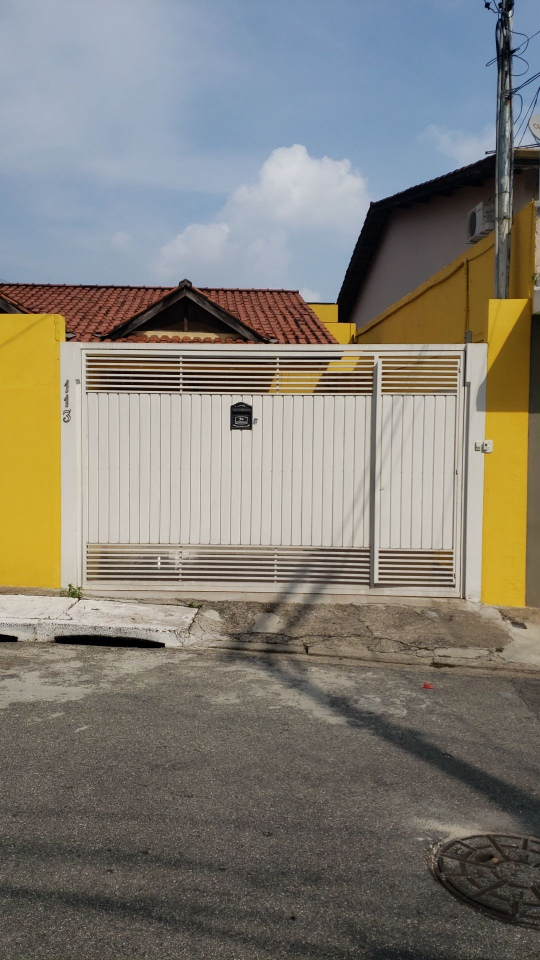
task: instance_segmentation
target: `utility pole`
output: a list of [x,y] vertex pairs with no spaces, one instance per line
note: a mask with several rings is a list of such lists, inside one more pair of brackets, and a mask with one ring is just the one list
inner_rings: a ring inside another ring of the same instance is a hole
[[507,299],[509,295],[509,281],[513,194],[513,121],[512,98],[512,28],[514,0],[501,0],[498,6],[499,11],[496,32],[497,62],[498,74],[496,145],[495,244],[495,299]]

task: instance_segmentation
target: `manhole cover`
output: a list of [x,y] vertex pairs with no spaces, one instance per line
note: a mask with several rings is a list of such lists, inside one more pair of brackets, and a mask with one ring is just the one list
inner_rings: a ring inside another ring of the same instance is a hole
[[540,928],[540,838],[509,835],[487,834],[456,839],[436,845],[433,849],[431,868],[436,878],[455,896],[467,904],[497,919],[516,924]]

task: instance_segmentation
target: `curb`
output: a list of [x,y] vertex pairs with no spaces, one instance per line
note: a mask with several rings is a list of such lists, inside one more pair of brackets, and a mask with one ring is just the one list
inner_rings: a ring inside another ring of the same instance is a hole
[[66,598],[21,597],[16,595],[0,597],[0,637],[5,641],[14,641],[76,643],[91,643],[124,646],[131,642],[136,646],[187,647],[196,643],[196,636],[189,632],[196,614],[194,609],[182,606],[144,605],[134,603]]
[[174,648],[198,652],[222,650],[262,655],[291,655],[304,660],[333,660],[367,664],[390,664],[434,668],[461,668],[491,672],[518,671],[530,675],[540,675],[540,619],[517,616],[520,611],[483,608],[473,611],[489,623],[476,633],[477,619],[462,621],[462,628],[469,636],[459,636],[459,640],[480,646],[452,646],[456,631],[409,631],[406,642],[399,635],[399,618],[383,625],[380,635],[367,628],[370,636],[357,633],[354,620],[350,632],[338,628],[332,618],[319,633],[316,628],[298,637],[288,633],[286,621],[269,617],[260,604],[254,608],[255,621],[244,610],[238,623],[246,622],[243,631],[238,630],[235,621],[222,620],[219,610],[203,609],[193,602],[166,604],[142,603],[136,600],[127,601],[10,595],[0,596],[0,640],[39,643],[83,643],[115,647],[140,646]]
[[69,643],[71,638],[75,643],[82,638],[89,639],[104,638],[105,642],[114,639],[139,641],[161,647],[185,648],[193,646],[197,641],[187,631],[165,628],[112,625],[79,624],[68,621],[51,620],[31,621],[11,621],[5,620],[0,623],[0,635],[3,641],[11,640],[15,642],[46,643]]
[[327,652],[310,648],[309,653],[302,644],[277,644],[257,642],[225,641],[201,644],[199,639],[197,644],[191,647],[194,652],[208,650],[225,650],[245,653],[298,656],[306,660],[344,660],[359,663],[373,663],[428,667],[436,669],[451,668],[463,668],[497,672],[522,672],[528,674],[540,674],[540,662],[536,664],[504,658],[503,654],[493,654],[458,657],[439,654],[428,656],[370,652],[365,654],[353,652],[349,650],[341,652],[335,650]]
[[[412,666],[436,669],[464,668],[497,673],[520,673],[531,676],[540,675],[540,663],[529,663],[504,657],[504,653],[491,653],[479,655],[476,650],[474,656],[453,656],[435,652],[429,656],[413,654],[379,653],[370,651],[356,653],[349,648],[343,651],[308,648],[302,644],[284,644],[242,641],[227,639],[205,641],[188,631],[170,629],[112,625],[75,624],[71,622],[50,620],[34,621],[5,621],[0,621],[0,634],[5,639],[26,643],[65,644],[104,639],[104,646],[108,645],[107,640],[124,640],[126,648],[130,641],[151,647],[188,650],[193,653],[225,651],[248,654],[298,657],[305,661],[346,661],[350,663]],[[112,642],[110,646],[124,646]]]

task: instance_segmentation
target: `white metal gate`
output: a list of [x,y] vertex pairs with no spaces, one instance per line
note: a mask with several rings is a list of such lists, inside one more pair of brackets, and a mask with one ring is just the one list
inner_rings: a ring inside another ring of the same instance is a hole
[[[242,589],[297,588],[360,592],[371,590],[416,594],[456,595],[460,593],[464,414],[464,349],[367,349],[348,347],[151,347],[119,345],[85,346],[82,355],[82,512],[83,582],[87,585],[238,587]],[[230,430],[230,408],[239,400],[253,406],[253,430]]]

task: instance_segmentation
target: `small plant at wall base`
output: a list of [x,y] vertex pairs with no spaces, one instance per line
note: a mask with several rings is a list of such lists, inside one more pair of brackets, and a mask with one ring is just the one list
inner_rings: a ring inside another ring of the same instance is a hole
[[82,599],[82,588],[79,586],[75,586],[70,583],[67,589],[60,592],[60,596],[76,599]]

